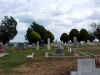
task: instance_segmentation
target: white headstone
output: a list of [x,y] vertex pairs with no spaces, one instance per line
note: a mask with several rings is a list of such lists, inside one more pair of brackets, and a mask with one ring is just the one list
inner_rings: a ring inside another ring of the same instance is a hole
[[39,50],[39,41],[37,41],[36,51],[37,50]]
[[48,52],[45,52],[45,57],[48,57]]
[[48,44],[47,47],[49,51],[50,49],[50,38],[48,38]]

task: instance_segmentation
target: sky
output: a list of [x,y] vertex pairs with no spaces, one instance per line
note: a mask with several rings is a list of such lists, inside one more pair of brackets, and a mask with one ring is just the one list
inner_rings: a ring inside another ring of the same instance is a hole
[[40,24],[44,26],[47,30],[49,30],[55,35],[55,39],[59,39],[60,35],[65,32],[68,33],[69,33],[71,29],[75,28],[80,30],[82,28],[86,28],[87,30],[91,30],[90,24],[96,22],[100,22],[100,1],[98,0],[0,0],[0,19],[2,19],[4,15],[5,16],[12,16],[16,19],[18,23],[17,28],[18,33],[13,40],[10,41],[15,42],[25,42],[25,36],[27,29],[33,21],[35,21]]

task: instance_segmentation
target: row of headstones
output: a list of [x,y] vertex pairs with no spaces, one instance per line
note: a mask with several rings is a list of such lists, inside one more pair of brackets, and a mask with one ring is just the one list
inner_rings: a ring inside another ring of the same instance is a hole
[[[48,49],[49,51],[51,47],[50,46],[50,38],[48,38],[47,50]],[[36,46],[36,50],[39,50],[40,48],[39,41],[37,41]]]

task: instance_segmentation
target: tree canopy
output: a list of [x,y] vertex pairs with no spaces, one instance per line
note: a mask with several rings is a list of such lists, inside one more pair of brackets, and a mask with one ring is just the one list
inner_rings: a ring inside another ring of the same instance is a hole
[[[47,39],[50,38],[51,42],[54,40],[54,36],[51,32],[46,29],[41,25],[40,25],[35,22],[33,22],[30,26],[27,31],[26,37],[29,42],[30,42],[28,38],[29,34],[34,31],[35,32],[36,32],[41,36],[41,40],[42,40],[46,43],[47,43]],[[34,41],[33,43],[35,43]]]
[[67,43],[69,39],[69,37],[67,33],[63,33],[62,35],[61,33],[60,39],[63,43]]
[[69,34],[70,40],[73,41],[73,37],[77,37],[78,41],[79,39],[79,31],[76,29],[72,29]]
[[0,42],[3,42],[4,45],[5,43],[9,42],[9,40],[13,39],[17,33],[16,26],[17,26],[17,22],[11,15],[10,17],[6,16],[5,16],[3,20],[1,20],[0,29]]
[[89,35],[87,30],[85,29],[81,29],[80,32],[80,36],[79,34],[80,40],[81,41],[87,41],[89,39]]

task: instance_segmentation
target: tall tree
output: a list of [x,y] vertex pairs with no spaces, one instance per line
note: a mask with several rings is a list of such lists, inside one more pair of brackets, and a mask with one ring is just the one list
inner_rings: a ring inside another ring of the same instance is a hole
[[1,21],[0,28],[0,42],[3,42],[4,45],[5,43],[9,42],[9,40],[13,39],[17,33],[16,26],[17,26],[17,22],[11,15],[10,17],[6,16],[5,16],[3,20]]
[[98,27],[94,33],[95,37],[99,39],[100,41],[100,27]]
[[32,43],[36,43],[36,42],[41,40],[41,38],[40,34],[39,34],[36,32],[33,31],[29,33],[28,32],[27,39],[32,45]]
[[80,41],[87,41],[89,39],[89,35],[87,30],[85,29],[81,29],[80,32],[80,36],[79,34],[80,38]]
[[54,34],[53,36],[52,32],[48,31],[46,31],[45,37],[46,35],[45,42],[46,44],[49,37],[50,38],[50,42],[53,42],[54,38]]
[[72,29],[69,34],[70,40],[73,41],[73,37],[77,37],[78,41],[79,39],[79,31],[76,29]]
[[54,36],[51,32],[46,29],[41,25],[40,25],[35,22],[33,22],[29,28],[28,28],[26,36],[26,38],[28,38],[27,35],[29,35],[29,33],[33,31],[38,33],[41,37],[41,41],[42,40],[46,43],[47,43],[47,39],[50,38],[51,42],[54,40]]
[[67,43],[69,39],[69,37],[67,33],[63,33],[63,35],[62,33],[60,39],[63,43]]

